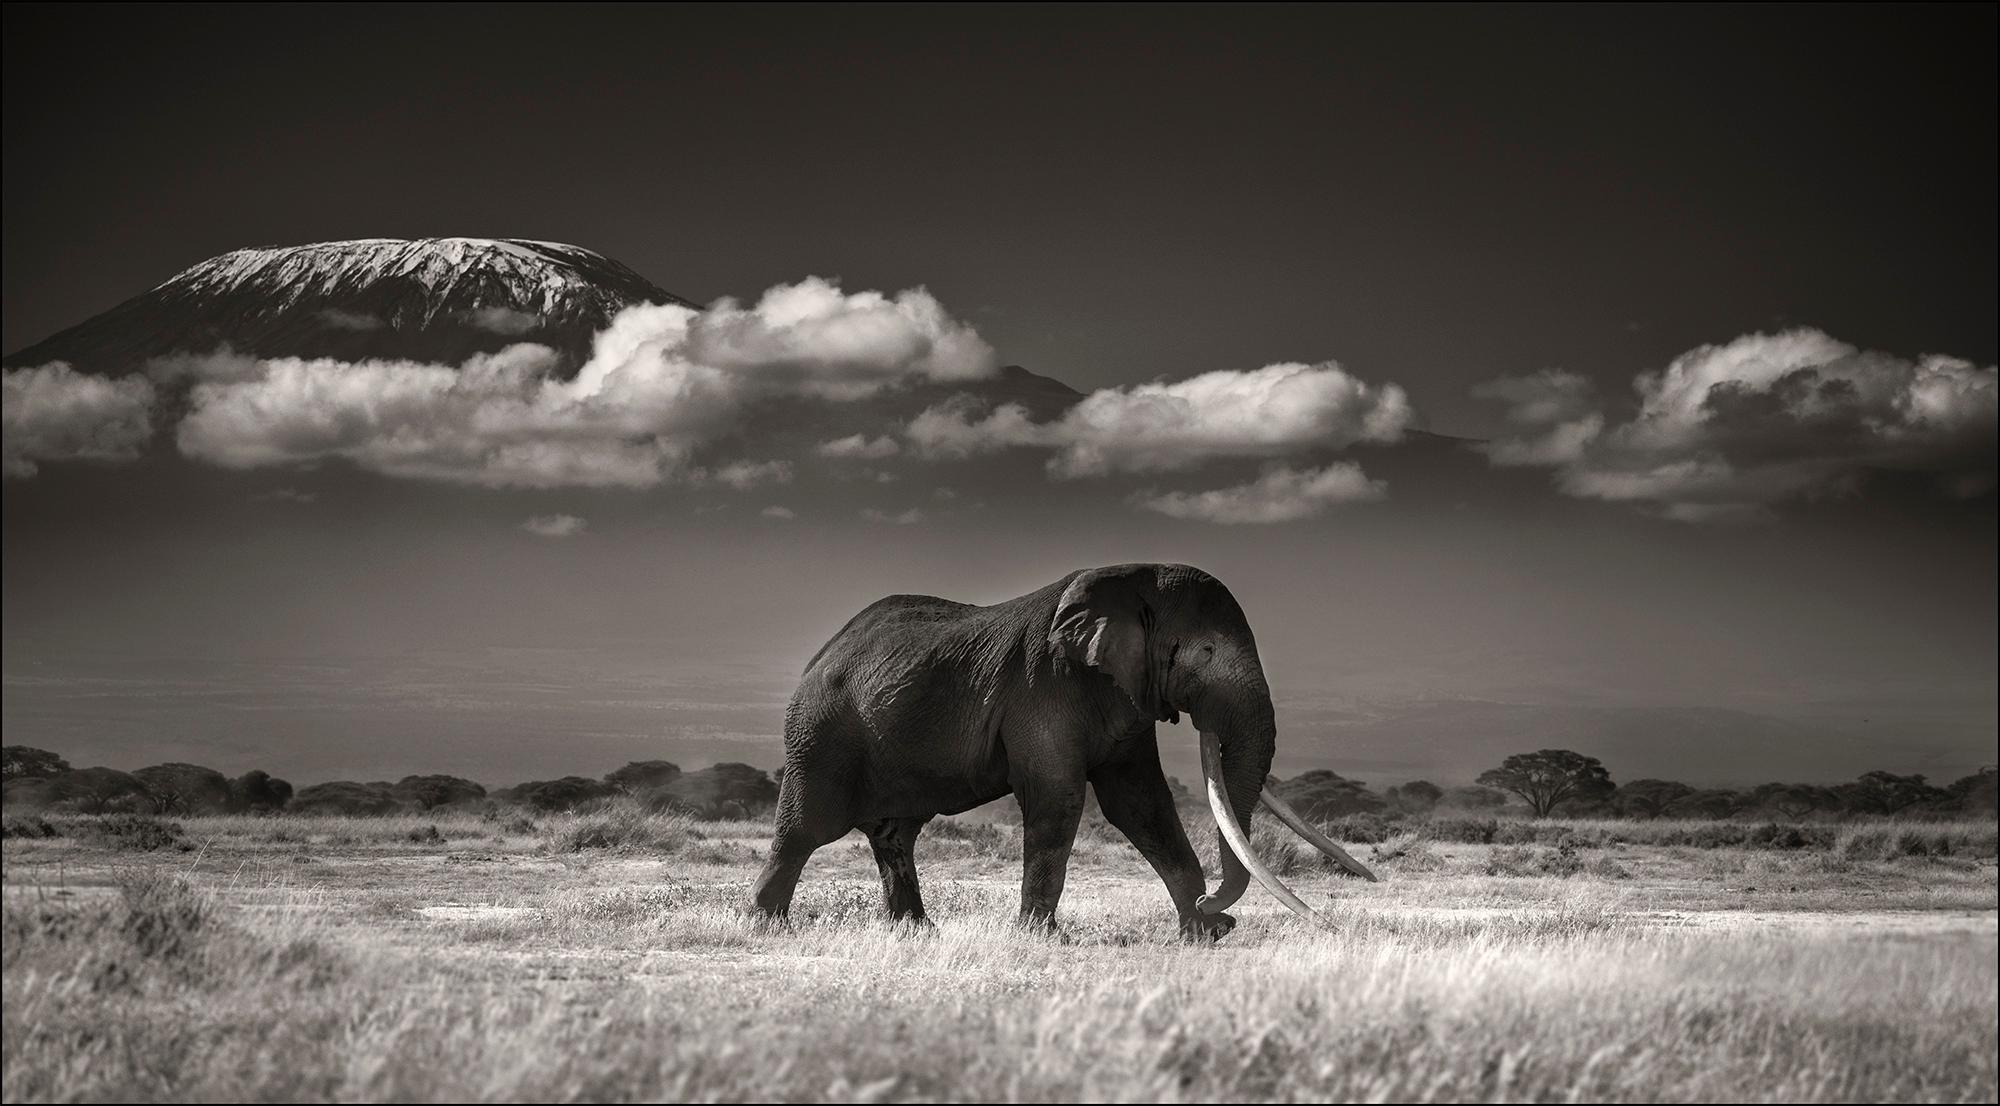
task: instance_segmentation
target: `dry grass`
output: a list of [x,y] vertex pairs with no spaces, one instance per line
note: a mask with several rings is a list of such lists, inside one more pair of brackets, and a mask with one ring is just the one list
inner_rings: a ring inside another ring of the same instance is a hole
[[89,833],[6,841],[1,1068],[5,1099],[704,1100],[828,1099],[1993,1100],[1996,1090],[1995,874],[1990,860],[1871,846],[1791,850],[1572,844],[1577,870],[1544,870],[1561,845],[1397,841],[1375,854],[1390,879],[1374,886],[1335,877],[1296,856],[1293,883],[1332,925],[1315,930],[1252,892],[1237,933],[1213,948],[1178,943],[1162,891],[1128,845],[1091,836],[1078,847],[1058,939],[1013,928],[1018,830],[959,825],[928,833],[919,847],[935,929],[911,930],[883,923],[869,850],[856,838],[823,849],[801,885],[793,927],[771,930],[739,913],[766,834],[757,823],[651,822],[616,810],[511,828],[478,818],[180,820],[194,852],[122,850]]

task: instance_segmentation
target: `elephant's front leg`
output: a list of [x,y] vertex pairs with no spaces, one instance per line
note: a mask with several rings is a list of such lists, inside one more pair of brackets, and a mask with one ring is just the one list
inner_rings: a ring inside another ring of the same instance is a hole
[[1211,940],[1227,935],[1235,926],[1235,918],[1225,913],[1204,913],[1197,905],[1206,890],[1201,866],[1183,828],[1170,786],[1163,772],[1153,734],[1134,739],[1132,750],[1126,759],[1097,767],[1089,776],[1107,820],[1124,833],[1160,876],[1174,904],[1184,937]]
[[1024,863],[1020,915],[1021,923],[1036,926],[1051,926],[1065,883],[1067,867],[1084,804],[1084,781],[1080,773],[1074,780],[1046,781],[1024,781],[1015,787],[1024,818]]

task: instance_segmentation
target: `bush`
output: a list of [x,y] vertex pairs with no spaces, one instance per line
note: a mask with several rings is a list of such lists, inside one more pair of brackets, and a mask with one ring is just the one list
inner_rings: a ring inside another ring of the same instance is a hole
[[231,788],[237,810],[250,811],[270,811],[284,808],[293,796],[293,786],[287,781],[273,777],[261,770],[253,770],[232,781]]
[[775,805],[779,787],[764,771],[742,763],[721,763],[699,771],[683,774],[663,786],[649,790],[642,796],[647,806],[658,811],[683,813],[710,820],[743,819],[757,816]]
[[621,792],[637,794],[671,783],[683,774],[679,766],[665,760],[650,760],[630,763],[604,776],[604,782]]
[[305,787],[291,798],[287,808],[292,812],[317,815],[360,816],[382,815],[400,812],[403,808],[392,794],[388,785],[380,783],[361,783],[350,781],[334,781]]
[[617,794],[617,790],[611,785],[599,780],[576,776],[571,776],[549,781],[529,781],[503,791],[500,795],[541,811],[552,812],[577,811]]
[[1427,837],[1439,842],[1470,844],[1493,844],[1499,828],[1499,821],[1490,817],[1443,817],[1430,819],[1423,824],[1423,832]]
[[421,810],[430,810],[446,805],[474,802],[486,798],[486,788],[476,782],[448,775],[405,776],[388,790],[399,803],[407,804]]
[[703,839],[685,814],[652,812],[630,799],[608,803],[589,813],[572,815],[552,821],[544,831],[548,848],[555,852],[578,852],[589,849],[669,853],[681,851]]
[[1392,836],[1393,828],[1390,821],[1376,814],[1360,813],[1331,819],[1320,823],[1327,836],[1339,842],[1362,844],[1377,844],[1387,841]]
[[1529,846],[1502,846],[1493,848],[1487,858],[1485,869],[1486,875],[1517,877],[1542,876],[1569,878],[1583,871],[1586,867],[1574,846],[1565,845],[1554,849]]
[[56,838],[65,836],[60,828],[38,816],[30,815],[9,815],[0,821],[0,839],[37,839]]
[[91,835],[102,839],[114,847],[134,851],[153,851],[170,848],[187,851],[194,847],[185,841],[183,828],[179,824],[140,814],[113,814],[87,823],[87,830]]
[[87,768],[45,777],[20,776],[7,780],[4,786],[4,800],[7,808],[18,812],[44,809],[85,813],[140,812],[154,810],[156,799],[144,783],[133,775],[107,768]]

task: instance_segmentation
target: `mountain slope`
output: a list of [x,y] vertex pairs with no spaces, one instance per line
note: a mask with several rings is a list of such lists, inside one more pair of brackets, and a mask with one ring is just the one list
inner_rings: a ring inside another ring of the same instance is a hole
[[152,358],[179,353],[206,353],[226,344],[237,352],[265,357],[396,358],[449,363],[525,340],[550,345],[573,367],[588,355],[591,339],[619,310],[639,302],[693,304],[659,287],[620,263],[578,246],[514,239],[432,238],[415,240],[369,239],[232,251],[196,265],[137,297],[3,359],[9,368],[64,360],[81,370],[115,375],[137,370]]

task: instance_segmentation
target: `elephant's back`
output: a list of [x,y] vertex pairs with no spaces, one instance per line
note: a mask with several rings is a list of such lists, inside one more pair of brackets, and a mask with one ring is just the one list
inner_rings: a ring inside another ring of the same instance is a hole
[[898,652],[915,647],[928,648],[942,630],[962,624],[971,613],[982,609],[973,605],[928,595],[892,595],[870,604],[846,623],[807,663],[804,673],[811,674],[829,661],[854,659],[855,654],[869,652]]

